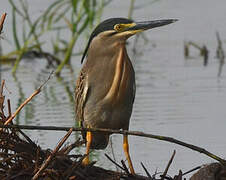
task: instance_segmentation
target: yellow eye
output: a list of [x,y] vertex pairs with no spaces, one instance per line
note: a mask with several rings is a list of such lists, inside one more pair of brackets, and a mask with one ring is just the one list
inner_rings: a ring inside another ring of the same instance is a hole
[[118,31],[118,32],[123,30],[123,26],[119,24],[116,24],[114,27],[115,30]]

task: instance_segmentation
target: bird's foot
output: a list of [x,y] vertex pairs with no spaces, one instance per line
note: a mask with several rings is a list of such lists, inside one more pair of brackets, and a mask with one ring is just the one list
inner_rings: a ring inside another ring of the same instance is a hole
[[89,165],[90,163],[88,155],[82,160],[82,165],[85,166]]

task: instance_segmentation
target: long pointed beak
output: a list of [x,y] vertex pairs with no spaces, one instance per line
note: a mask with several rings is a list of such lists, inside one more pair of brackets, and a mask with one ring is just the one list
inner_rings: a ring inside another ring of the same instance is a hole
[[139,32],[154,28],[170,24],[175,22],[179,20],[175,19],[165,19],[163,20],[159,20],[149,21],[139,22],[135,22],[135,25],[131,27],[128,28],[127,31],[131,31],[135,33],[134,34],[137,32]]

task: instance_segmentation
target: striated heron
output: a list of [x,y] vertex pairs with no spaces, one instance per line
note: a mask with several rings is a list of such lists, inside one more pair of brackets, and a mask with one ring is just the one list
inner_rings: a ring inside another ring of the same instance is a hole
[[[157,20],[153,21],[135,22],[131,20],[123,18],[112,18],[104,21],[98,25],[92,33],[89,39],[88,44],[84,52],[81,62],[81,64],[87,55],[87,57],[77,80],[75,92],[75,102],[76,118],[82,127],[91,128],[96,128],[119,129],[128,130],[130,118],[132,111],[135,95],[136,88],[135,81],[135,73],[126,49],[126,40],[137,33],[153,28],[169,24],[175,22],[175,19]],[[90,149],[104,149],[108,144],[110,134],[93,132],[83,132],[82,134],[86,141],[86,153],[87,155],[83,161],[84,166],[85,165],[89,164],[89,153]],[[123,147],[130,170],[132,174],[135,174],[129,153],[128,139],[127,135],[123,135]]]

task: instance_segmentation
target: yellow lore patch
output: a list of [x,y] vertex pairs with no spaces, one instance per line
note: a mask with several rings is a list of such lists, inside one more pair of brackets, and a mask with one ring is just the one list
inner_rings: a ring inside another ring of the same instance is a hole
[[114,25],[114,30],[118,32],[121,32],[128,28],[132,27],[136,25],[136,23],[133,23],[129,24],[118,24]]

